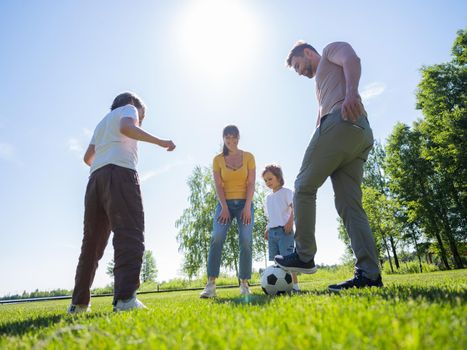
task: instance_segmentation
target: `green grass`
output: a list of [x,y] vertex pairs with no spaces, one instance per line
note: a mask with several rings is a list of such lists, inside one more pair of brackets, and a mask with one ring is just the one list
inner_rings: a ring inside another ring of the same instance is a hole
[[139,298],[151,309],[117,314],[111,312],[111,298],[93,298],[91,314],[75,317],[64,315],[68,301],[55,301],[8,305],[0,305],[0,349],[122,349],[367,349],[466,349],[467,309],[466,304],[467,270],[406,275],[384,276],[385,289],[352,290],[338,295],[326,293],[326,285],[340,280],[342,272],[334,273],[326,271],[302,279],[302,288],[308,292],[301,295],[271,298],[264,295],[258,287],[253,288],[254,294],[248,298],[239,297],[237,289],[223,289],[218,291],[219,298],[212,300],[200,300],[196,291],[153,294],[144,294]]

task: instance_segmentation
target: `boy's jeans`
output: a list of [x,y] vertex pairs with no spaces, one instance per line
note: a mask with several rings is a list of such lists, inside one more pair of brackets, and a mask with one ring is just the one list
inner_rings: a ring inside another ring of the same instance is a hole
[[213,230],[208,259],[208,277],[219,277],[221,258],[223,246],[227,236],[227,232],[232,222],[233,218],[236,218],[239,231],[239,245],[240,249],[239,266],[239,279],[251,279],[252,263],[252,233],[254,222],[254,209],[252,204],[251,209],[251,223],[248,225],[243,224],[241,218],[241,214],[245,204],[245,199],[238,200],[234,199],[232,200],[227,200],[227,204],[231,217],[231,221],[227,224],[222,224],[218,222],[221,211],[221,206],[219,202],[217,205],[213,222]]
[[295,240],[297,252],[301,260],[308,261],[314,257],[317,250],[315,238],[316,204],[316,194],[318,189],[330,175],[335,195],[335,204],[338,214],[342,218],[351,242],[352,249],[356,257],[356,268],[362,271],[366,278],[375,279],[379,274],[378,255],[374,237],[372,233],[365,213],[362,206],[362,197],[361,186],[363,175],[363,166],[373,145],[373,135],[367,117],[361,117],[354,123],[342,120],[340,109],[324,117],[315,132],[305,153],[301,168],[295,182],[294,208],[296,228]]

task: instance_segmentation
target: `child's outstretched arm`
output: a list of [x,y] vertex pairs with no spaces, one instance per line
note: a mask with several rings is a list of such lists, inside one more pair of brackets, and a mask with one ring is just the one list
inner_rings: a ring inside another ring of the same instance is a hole
[[170,140],[163,140],[156,137],[145,131],[136,125],[137,121],[129,117],[121,118],[120,125],[120,132],[124,135],[130,138],[140,141],[151,143],[167,149],[167,151],[173,151],[176,147],[174,143]]

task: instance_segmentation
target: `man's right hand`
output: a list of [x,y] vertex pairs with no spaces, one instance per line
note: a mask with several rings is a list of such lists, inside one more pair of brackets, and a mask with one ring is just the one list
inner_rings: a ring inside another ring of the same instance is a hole
[[343,101],[341,112],[342,110],[342,119],[352,122],[356,122],[361,115],[366,115],[365,109],[364,109],[361,98],[358,93],[353,94],[348,94],[345,98],[344,103]]
[[264,233],[264,239],[267,240],[268,240],[268,230],[266,229]]

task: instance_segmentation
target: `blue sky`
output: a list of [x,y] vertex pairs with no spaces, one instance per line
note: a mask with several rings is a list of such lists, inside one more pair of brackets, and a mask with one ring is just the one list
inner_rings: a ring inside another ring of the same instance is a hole
[[[314,83],[285,68],[284,59],[295,40],[305,39],[321,51],[328,42],[349,41],[363,61],[360,87],[376,138],[384,141],[397,121],[411,123],[421,115],[415,108],[415,92],[422,66],[448,61],[456,31],[466,26],[467,5],[466,1],[312,1],[248,0],[99,1],[21,1],[5,0],[0,3],[0,171],[1,175],[0,196],[0,295],[38,289],[72,288],[82,235],[83,199],[89,171],[81,159],[95,126],[107,111],[114,97],[122,91],[131,90],[140,95],[149,107],[143,128],[163,138],[171,138],[177,145],[177,151],[170,153],[141,142],[139,167],[146,215],[146,247],[154,252],[161,281],[180,276],[181,255],[177,253],[175,222],[187,205],[187,179],[195,165],[210,166],[213,157],[220,149],[222,128],[229,123],[237,124],[241,133],[240,148],[254,153],[259,173],[265,163],[276,162],[283,166],[287,186],[292,187],[305,149],[314,129],[317,108]],[[317,229],[318,263],[337,264],[345,248],[337,238],[337,227],[331,186],[327,181],[318,194]],[[110,282],[104,267],[112,257],[113,249],[110,241],[93,286],[102,286]]]

